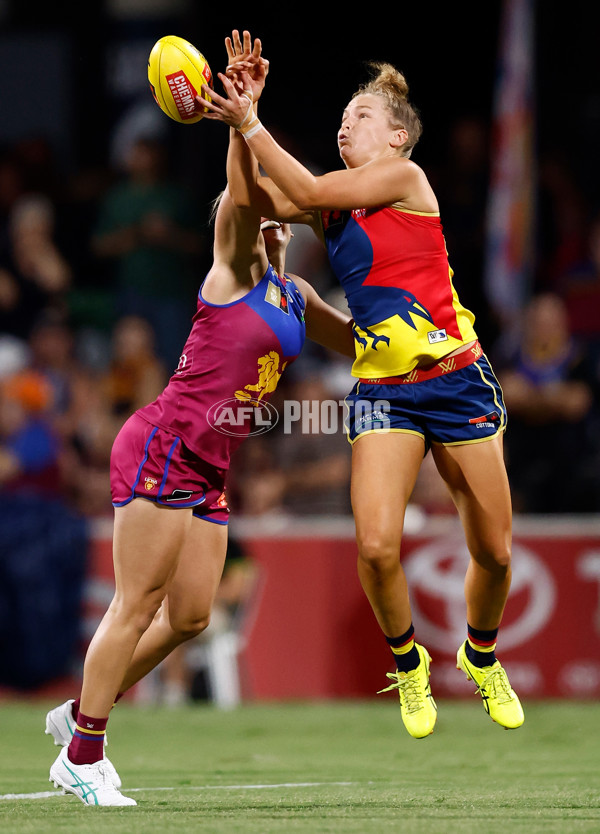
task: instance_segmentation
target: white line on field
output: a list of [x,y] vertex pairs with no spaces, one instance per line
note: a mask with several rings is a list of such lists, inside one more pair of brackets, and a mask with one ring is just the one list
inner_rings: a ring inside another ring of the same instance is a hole
[[[236,785],[214,785],[192,786],[174,786],[139,788],[133,788],[125,789],[125,794],[135,792],[179,791],[184,790],[198,791],[213,790],[256,790],[280,788],[318,787],[325,786],[352,786],[360,783],[350,782],[301,782],[297,783],[258,784]],[[12,794],[0,795],[0,800],[39,799],[58,797],[64,796],[63,792],[59,790],[32,793]]]

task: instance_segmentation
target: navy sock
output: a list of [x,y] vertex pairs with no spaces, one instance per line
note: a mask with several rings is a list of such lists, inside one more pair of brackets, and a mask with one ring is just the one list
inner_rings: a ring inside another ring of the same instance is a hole
[[404,634],[394,638],[386,637],[387,642],[393,652],[397,667],[399,672],[408,672],[418,667],[420,661],[420,657],[414,639],[414,628],[412,623],[409,628]]
[[474,665],[481,668],[493,665],[496,660],[495,651],[498,632],[498,628],[491,630],[477,630],[468,624],[468,635],[465,650],[466,655],[469,661]]

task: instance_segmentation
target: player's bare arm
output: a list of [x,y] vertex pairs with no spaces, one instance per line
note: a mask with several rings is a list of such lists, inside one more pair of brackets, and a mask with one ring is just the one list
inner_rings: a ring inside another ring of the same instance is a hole
[[352,327],[353,321],[350,316],[338,310],[325,302],[308,282],[293,274],[293,279],[304,298],[306,303],[306,333],[309,338],[322,346],[340,353],[353,359],[355,358],[355,345]]
[[[422,170],[409,159],[393,155],[371,159],[361,166],[315,175],[282,148],[264,127],[254,133],[246,133],[245,139],[260,164],[270,171],[270,179],[300,211],[331,209],[350,210],[356,208],[371,208],[399,203],[415,210],[437,211],[437,204]],[[202,102],[210,111],[205,118],[220,120],[237,129],[248,117],[249,100],[228,77],[219,73],[227,98],[211,91],[212,102]],[[270,195],[273,200],[276,192],[267,185]],[[242,82],[245,86],[246,73],[241,73]]]

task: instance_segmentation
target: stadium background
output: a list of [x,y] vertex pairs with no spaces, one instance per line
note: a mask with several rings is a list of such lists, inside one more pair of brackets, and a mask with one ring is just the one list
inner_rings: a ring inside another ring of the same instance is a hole
[[[316,171],[338,166],[335,138],[342,106],[364,76],[364,60],[390,60],[405,72],[426,127],[415,157],[440,189],[442,215],[460,296],[475,312],[481,338],[501,355],[505,322],[486,291],[483,276],[489,265],[481,226],[490,192],[501,23],[503,2],[428,3],[354,15],[300,8],[251,12],[245,20],[183,0],[56,5],[0,0],[0,143],[3,163],[16,155],[28,162],[28,189],[48,194],[55,203],[57,240],[72,268],[69,324],[82,340],[93,374],[111,352],[111,329],[120,315],[111,305],[111,266],[99,265],[88,245],[100,203],[136,137],[150,133],[168,146],[171,176],[194,192],[200,212],[203,243],[195,263],[201,276],[210,258],[209,204],[223,186],[226,133],[218,123],[179,128],[161,115],[147,92],[145,60],[154,40],[169,32],[187,37],[204,52],[214,72],[224,67],[223,39],[234,25],[260,37],[272,69],[261,110],[265,122]],[[377,690],[388,656],[356,583],[351,519],[343,502],[345,468],[329,493],[314,486],[304,503],[281,494],[257,497],[257,484],[277,482],[283,460],[306,460],[307,448],[281,436],[271,447],[255,442],[236,463],[232,489],[236,517],[231,530],[259,571],[250,606],[243,610],[242,687],[244,698],[369,696]],[[577,430],[592,442],[585,460],[569,460],[572,469],[586,464],[582,479],[572,490],[564,460],[535,489],[549,500],[517,515],[515,538],[518,560],[506,627],[506,664],[516,685],[529,696],[592,697],[600,693],[600,630],[598,626],[600,559],[600,492],[598,488],[598,334],[587,323],[580,334],[590,358],[593,407]],[[1,675],[7,693],[67,689],[79,670],[81,650],[110,595],[110,514],[102,466],[98,466],[84,496],[34,495],[4,484],[1,514],[2,586],[0,601]],[[597,150],[600,143],[600,57],[587,3],[538,2],[531,45],[533,83],[535,248],[533,261],[520,285],[524,303],[531,293],[561,287],[555,263],[579,263],[600,204]],[[458,530],[432,474],[426,473],[410,511],[405,554],[414,577],[417,626],[428,638],[440,670],[439,693],[459,696],[465,691],[451,674],[451,656],[464,618],[457,588],[465,557]],[[281,396],[294,396],[295,384],[309,378],[314,392],[326,377],[325,397],[336,398],[345,373],[332,358],[309,352]],[[474,126],[473,169],[459,167],[459,126]],[[344,683],[336,676],[337,647],[350,638],[358,651]],[[311,250],[309,263],[324,291],[336,291],[327,269]],[[540,666],[547,644],[553,644],[552,663]],[[3,235],[5,239],[11,205],[3,205]],[[589,306],[592,320],[600,328],[600,307]],[[307,258],[308,249],[300,246],[289,258]],[[294,664],[285,662],[294,645]],[[469,186],[460,201],[458,186]]]

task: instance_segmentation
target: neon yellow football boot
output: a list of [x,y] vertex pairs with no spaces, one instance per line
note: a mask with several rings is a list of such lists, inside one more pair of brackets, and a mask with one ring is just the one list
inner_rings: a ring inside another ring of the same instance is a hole
[[424,738],[433,732],[437,716],[437,708],[431,693],[429,678],[431,659],[426,649],[419,644],[415,644],[420,657],[420,662],[417,668],[406,673],[396,671],[392,673],[387,673],[387,677],[393,681],[391,685],[381,690],[378,694],[394,690],[398,690],[402,719],[407,730],[413,738]]
[[462,670],[468,679],[474,682],[481,697],[486,711],[494,721],[507,729],[519,728],[524,723],[524,713],[518,697],[510,685],[507,674],[498,660],[493,665],[481,668],[474,665],[468,660],[465,649],[466,641],[459,649],[457,653],[457,669]]

